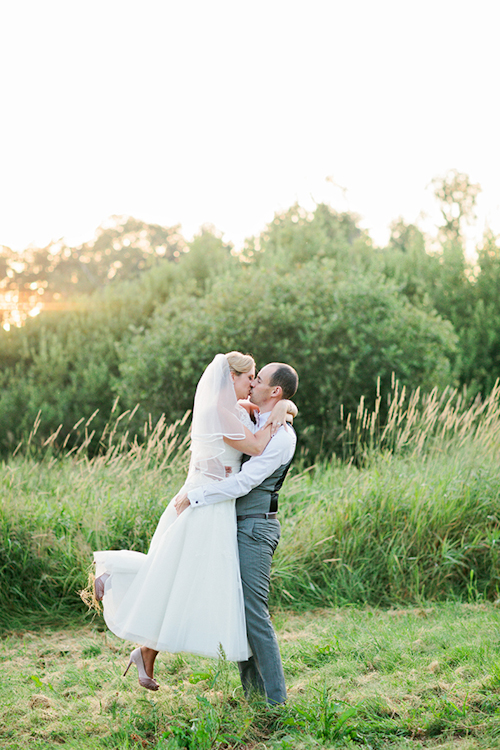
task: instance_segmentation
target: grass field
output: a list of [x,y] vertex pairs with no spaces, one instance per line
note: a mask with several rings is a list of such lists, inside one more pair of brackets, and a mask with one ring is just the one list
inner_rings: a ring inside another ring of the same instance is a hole
[[[497,599],[500,585],[500,476],[496,451],[481,451],[468,446],[453,451],[419,457],[379,455],[362,469],[331,462],[291,476],[284,485],[280,506],[282,537],[273,565],[272,602],[283,608],[301,609],[344,605],[399,606],[431,601]],[[0,470],[0,627],[13,629],[42,624],[64,623],[83,616],[84,607],[76,593],[86,585],[93,550],[126,548],[145,551],[164,507],[181,485],[186,462],[165,469],[122,463],[110,466],[68,459],[54,463],[16,458]]]
[[272,711],[243,699],[235,665],[183,655],[161,655],[157,674],[163,688],[156,695],[140,689],[134,676],[121,677],[131,647],[104,630],[100,617],[87,612],[77,592],[86,585],[93,550],[126,548],[145,551],[163,509],[182,484],[188,462],[184,425],[145,424],[143,443],[127,441],[127,416],[121,415],[101,438],[103,452],[90,458],[85,449],[92,436],[90,418],[84,426],[86,439],[67,454],[55,448],[57,436],[34,449],[35,428],[26,445],[0,466],[0,669],[0,748],[149,749],[161,750],[221,748],[300,750],[341,747],[500,749],[500,613],[495,602],[500,599],[500,414],[498,388],[486,401],[467,406],[459,393],[398,396],[397,383],[387,425],[379,430],[376,411],[368,415],[361,403],[355,424],[346,426],[351,461],[333,459],[308,468],[296,463],[280,495],[281,541],[272,567],[271,598],[283,655],[290,698],[286,708]]
[[389,748],[454,748],[466,750],[500,747],[500,611],[492,604],[447,604],[422,608],[387,610],[345,608],[298,614],[276,611],[274,617],[282,651],[290,700],[285,708],[268,711],[259,703],[249,704],[243,699],[235,664],[186,655],[160,654],[156,675],[162,687],[154,694],[139,687],[135,672],[122,677],[130,646],[102,629],[100,617],[86,627],[9,634],[1,641],[0,722],[0,746],[6,750],[39,750],[61,746],[80,750],[148,748],[159,750],[225,748],[291,750],[346,747]]

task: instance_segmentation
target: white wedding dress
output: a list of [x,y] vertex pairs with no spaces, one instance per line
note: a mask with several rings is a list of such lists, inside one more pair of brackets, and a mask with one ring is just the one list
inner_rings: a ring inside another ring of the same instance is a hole
[[[222,648],[228,660],[240,661],[248,659],[250,652],[247,639],[236,533],[235,499],[195,508],[190,507],[178,517],[172,499],[161,517],[147,554],[127,550],[95,552],[96,576],[108,573],[103,601],[105,623],[119,637],[159,651],[178,652],[183,651],[216,658]],[[216,456],[226,474],[239,472],[241,463],[241,453],[218,439]],[[191,470],[184,491],[216,479],[195,469]],[[252,430],[252,424],[246,411],[238,406],[237,418]]]

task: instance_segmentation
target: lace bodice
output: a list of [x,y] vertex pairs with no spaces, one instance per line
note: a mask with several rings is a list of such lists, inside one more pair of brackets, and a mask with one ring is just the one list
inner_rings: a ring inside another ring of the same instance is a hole
[[[221,439],[218,443],[220,451],[217,456],[213,461],[216,461],[219,467],[223,466],[223,470],[216,473],[229,476],[240,471],[241,465],[242,452],[227,444]],[[191,469],[184,489],[192,488],[217,480],[208,478],[204,473]],[[257,428],[245,408],[237,405],[238,417],[243,425],[253,433]]]
[[255,432],[257,428],[255,424],[253,423],[247,410],[242,406],[238,404],[237,406],[238,414],[240,420],[244,426],[252,432]]
[[[226,468],[231,468],[231,471],[225,473],[233,473],[240,470],[242,453],[235,448],[224,443],[224,453],[219,458]],[[238,416],[243,425],[252,432],[256,429],[248,413],[245,408],[238,405]]]

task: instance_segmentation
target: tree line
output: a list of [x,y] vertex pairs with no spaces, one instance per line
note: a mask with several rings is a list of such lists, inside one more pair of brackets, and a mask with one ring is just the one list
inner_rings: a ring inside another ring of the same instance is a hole
[[[39,413],[38,438],[42,440],[60,428],[58,441],[72,431],[71,439],[80,440],[83,427],[72,429],[96,411],[92,424],[99,436],[118,397],[120,410],[136,409],[128,428],[139,435],[145,420],[179,420],[192,405],[195,386],[205,366],[217,352],[239,349],[253,354],[259,366],[269,361],[287,361],[299,371],[300,385],[296,400],[301,413],[297,423],[303,453],[311,458],[341,450],[342,416],[355,410],[361,396],[372,405],[378,390],[386,395],[395,376],[408,390],[466,386],[471,397],[489,392],[500,373],[500,242],[487,231],[473,261],[464,254],[463,224],[472,217],[479,187],[455,171],[435,182],[435,194],[444,215],[437,250],[427,251],[427,239],[417,226],[395,220],[387,248],[376,248],[355,215],[320,204],[311,213],[296,205],[277,215],[260,235],[249,239],[238,255],[213,228],[204,227],[190,243],[183,240],[178,227],[168,228],[122,218],[100,228],[94,239],[79,248],[47,247],[14,268],[7,251],[0,254],[5,274],[3,288],[43,289],[50,301],[57,295],[59,310],[48,305],[39,315],[0,333],[0,449],[6,455],[28,436]],[[96,437],[91,449],[99,450]]]

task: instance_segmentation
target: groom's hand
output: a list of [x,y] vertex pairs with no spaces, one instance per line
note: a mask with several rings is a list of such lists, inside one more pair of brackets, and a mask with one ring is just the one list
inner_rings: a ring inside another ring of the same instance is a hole
[[174,506],[175,506],[178,516],[191,505],[188,498],[187,493],[183,493],[178,495],[174,502]]

